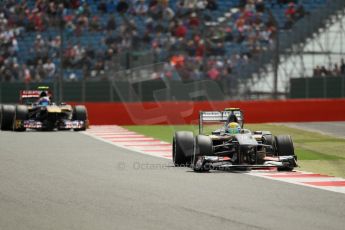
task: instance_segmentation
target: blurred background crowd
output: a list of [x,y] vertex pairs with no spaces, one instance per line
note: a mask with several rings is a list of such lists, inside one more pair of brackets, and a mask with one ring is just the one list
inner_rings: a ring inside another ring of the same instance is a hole
[[[136,53],[138,59],[152,58],[152,63],[165,63],[163,69],[156,77],[180,78],[184,80],[195,79],[231,79],[232,74],[247,64],[250,59],[258,53],[274,47],[275,36],[278,29],[289,30],[296,21],[308,14],[307,10],[296,0],[239,0],[235,1],[201,0],[97,0],[3,0],[0,6],[0,75],[3,81],[45,82],[53,80],[63,68],[62,77],[66,80],[79,80],[83,78],[98,79],[105,74],[131,68],[131,54]],[[318,67],[314,74],[322,74],[322,68]],[[343,63],[337,68],[341,71]],[[175,69],[179,75],[174,75]]]

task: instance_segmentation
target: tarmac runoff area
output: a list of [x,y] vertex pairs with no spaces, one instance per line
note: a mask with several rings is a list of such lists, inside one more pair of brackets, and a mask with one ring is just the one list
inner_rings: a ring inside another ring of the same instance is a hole
[[[146,229],[265,229],[343,229],[345,222],[345,194],[263,178],[240,173],[216,172],[199,174],[193,172],[188,168],[180,168],[172,167],[170,158],[152,156],[154,151],[148,155],[138,151],[138,147],[129,146],[125,148],[111,144],[109,140],[101,141],[101,137],[93,137],[88,133],[62,132],[28,132],[22,133],[0,132],[0,229]],[[146,143],[138,139],[147,137],[138,137],[137,143]],[[159,144],[151,146],[159,148]],[[123,139],[121,143],[127,143]]]
[[308,131],[317,132],[323,134],[334,136],[334,137],[345,138],[345,122],[302,122],[300,123],[275,123],[273,124],[288,126],[288,127],[300,129]]

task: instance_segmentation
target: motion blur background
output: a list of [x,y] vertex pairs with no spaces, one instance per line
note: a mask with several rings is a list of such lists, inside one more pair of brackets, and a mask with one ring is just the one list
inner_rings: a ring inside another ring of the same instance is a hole
[[[206,99],[223,100],[238,100],[284,98],[345,98],[344,24],[345,0],[175,0],[26,0],[2,0],[0,10],[0,103],[13,103],[18,101],[18,90],[23,89],[32,89],[40,85],[49,85],[54,91],[56,101],[89,102],[202,100]],[[205,90],[206,94],[198,95],[199,90]]]

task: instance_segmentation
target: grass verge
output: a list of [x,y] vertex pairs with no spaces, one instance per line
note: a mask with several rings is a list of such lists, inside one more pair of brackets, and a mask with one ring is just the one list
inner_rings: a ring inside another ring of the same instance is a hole
[[[317,173],[321,173],[345,178],[345,139],[337,138],[317,133],[292,128],[284,126],[280,126],[272,124],[247,124],[246,127],[251,130],[269,130],[275,135],[286,134],[291,135],[295,146],[295,151],[299,160],[300,170],[311,171]],[[149,136],[165,141],[170,142],[172,141],[172,137],[175,131],[179,131],[181,130],[194,132],[196,135],[198,132],[198,127],[194,125],[178,125],[174,126],[157,125],[153,126],[126,126],[127,129]]]

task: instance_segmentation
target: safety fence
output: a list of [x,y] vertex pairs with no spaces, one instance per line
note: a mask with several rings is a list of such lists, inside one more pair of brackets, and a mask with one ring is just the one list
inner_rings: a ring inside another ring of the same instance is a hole
[[327,76],[325,77],[301,78],[295,78],[290,80],[290,98],[345,98],[345,76]]
[[243,110],[246,123],[284,122],[299,122],[322,121],[345,121],[345,99],[318,99],[316,100],[286,100],[252,101],[190,101],[170,102],[166,101],[156,102],[112,103],[95,103],[89,102],[85,104],[88,109],[91,124],[98,125],[114,124],[123,125],[139,125],[176,124],[198,124],[199,111],[214,110],[222,110],[228,107],[237,107]]

